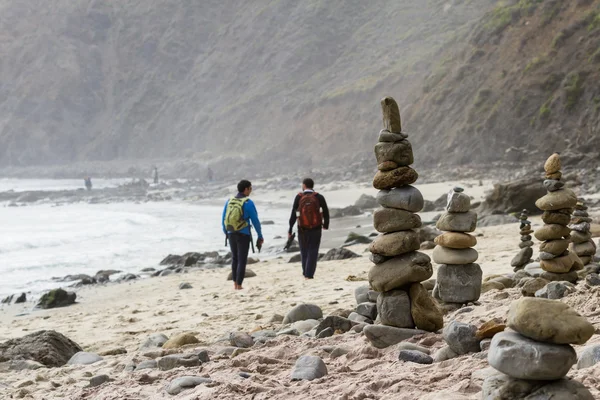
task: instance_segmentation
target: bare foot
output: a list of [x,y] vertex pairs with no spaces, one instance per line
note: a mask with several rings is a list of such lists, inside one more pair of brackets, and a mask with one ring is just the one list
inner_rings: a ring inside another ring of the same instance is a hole
[[238,286],[237,283],[234,283],[234,290],[238,290]]

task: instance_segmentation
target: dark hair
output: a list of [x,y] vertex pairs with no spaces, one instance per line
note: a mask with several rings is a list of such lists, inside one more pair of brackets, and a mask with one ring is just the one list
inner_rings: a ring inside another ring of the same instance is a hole
[[245,190],[246,189],[251,187],[252,185],[250,181],[246,180],[241,180],[237,185],[238,192],[243,193]]
[[313,179],[309,178],[305,178],[302,183],[309,189],[313,189],[314,187],[314,183]]

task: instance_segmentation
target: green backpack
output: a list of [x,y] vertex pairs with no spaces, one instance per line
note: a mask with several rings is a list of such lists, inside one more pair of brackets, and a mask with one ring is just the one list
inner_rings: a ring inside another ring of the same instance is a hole
[[237,232],[245,228],[249,225],[247,221],[243,218],[243,206],[248,199],[248,197],[242,198],[234,198],[236,197],[230,199],[227,208],[224,222],[227,232]]

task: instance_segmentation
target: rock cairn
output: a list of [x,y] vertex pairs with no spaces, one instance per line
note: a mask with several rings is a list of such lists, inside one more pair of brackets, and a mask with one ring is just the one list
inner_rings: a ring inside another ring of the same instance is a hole
[[483,399],[512,398],[545,398],[594,399],[584,386],[575,381],[563,379],[577,360],[577,355],[571,344],[585,344],[594,333],[593,325],[567,305],[559,301],[529,297],[524,297],[511,303],[506,324],[516,332],[501,332],[493,337],[488,354],[488,361],[491,366],[506,375],[489,376],[483,383]]
[[582,199],[578,199],[572,218],[568,227],[572,230],[571,234],[572,246],[571,250],[579,257],[584,267],[590,263],[597,250],[596,245],[592,239],[592,235],[590,231],[590,224],[592,220],[587,212],[587,207]]
[[544,166],[546,177],[544,185],[547,190],[547,194],[536,201],[536,206],[544,212],[542,218],[544,225],[534,233],[535,237],[541,241],[539,254],[540,266],[545,272],[542,277],[551,281],[564,281],[575,282],[578,277],[576,271],[584,268],[581,261],[575,253],[568,250],[571,239],[571,230],[568,226],[571,220],[572,209],[577,205],[577,197],[571,190],[563,187],[560,158],[558,154],[554,153],[547,160]]
[[375,265],[369,270],[369,281],[371,288],[378,292],[377,301],[377,321],[389,327],[412,329],[417,327],[422,331],[438,331],[443,325],[443,317],[435,302],[421,283],[431,277],[433,273],[430,258],[425,254],[417,251],[420,247],[419,233],[413,229],[421,227],[421,218],[415,213],[423,209],[424,201],[421,192],[411,185],[419,178],[417,172],[409,166],[414,162],[411,143],[407,139],[408,135],[402,133],[400,116],[397,103],[393,98],[387,97],[381,100],[383,115],[384,129],[380,131],[379,138],[374,150],[378,166],[378,170],[373,181],[373,186],[380,191],[377,196],[377,201],[382,207],[374,211],[374,227],[381,234],[370,244],[371,260]]
[[533,253],[532,247],[534,243],[533,243],[531,234],[534,232],[531,228],[531,223],[528,219],[528,211],[524,209],[519,216],[520,224],[520,228],[521,242],[519,246],[521,249],[511,262],[511,266],[513,267],[515,272],[524,268],[531,260]]
[[441,265],[438,269],[436,284],[433,294],[437,298],[447,303],[465,303],[478,300],[481,293],[482,279],[482,271],[479,265],[474,262],[478,259],[478,252],[472,248],[477,242],[476,238],[468,233],[475,230],[477,222],[477,214],[470,210],[470,197],[464,193],[462,188],[456,186],[448,195],[446,211],[439,219],[436,224],[437,228],[445,232],[434,240],[436,246],[433,252],[433,261]]

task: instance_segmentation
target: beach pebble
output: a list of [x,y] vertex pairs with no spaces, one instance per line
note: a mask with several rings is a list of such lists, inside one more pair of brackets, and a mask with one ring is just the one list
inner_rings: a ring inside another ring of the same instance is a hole
[[192,289],[192,285],[190,283],[184,282],[180,284],[179,287],[180,290],[187,289]]
[[371,320],[375,320],[377,317],[377,305],[378,304],[369,302],[359,303],[356,309],[356,313],[365,317]]
[[167,349],[174,349],[190,344],[194,344],[199,343],[199,340],[193,335],[189,333],[182,333],[172,337],[166,342],[162,346],[162,348]]
[[418,351],[425,354],[429,355],[431,351],[427,348],[413,343],[407,342],[402,342],[398,344],[397,349],[400,350],[407,350]]
[[335,347],[331,352],[330,354],[331,358],[337,358],[341,356],[349,353],[350,351],[349,349],[342,347]]
[[448,248],[440,246],[436,246],[432,254],[432,258],[437,264],[460,265],[469,264],[475,262],[478,258],[478,253],[474,248],[456,249]]
[[560,379],[565,376],[578,359],[574,350],[570,345],[561,345],[545,343],[532,340],[515,332],[503,332],[494,336],[488,354],[488,361],[490,365],[501,372],[518,379],[544,380]]
[[396,327],[381,325],[368,325],[364,327],[363,332],[365,336],[374,347],[382,349],[399,343],[413,336],[427,333],[426,331],[415,329],[396,328]]
[[527,281],[522,285],[521,290],[521,295],[528,297],[533,297],[537,291],[544,288],[550,282],[542,278],[538,277],[538,278],[524,278],[519,282],[523,282],[523,280],[527,279]]
[[316,337],[320,339],[323,338],[330,337],[334,335],[334,330],[330,327],[327,328],[319,332]]
[[271,323],[282,323],[284,319],[284,316],[278,314],[274,314],[269,321]]
[[104,383],[108,382],[111,380],[108,375],[99,375],[92,377],[90,380],[89,387],[93,387],[101,385]]
[[551,282],[547,284],[547,285],[535,292],[535,297],[541,298],[554,299],[558,299],[562,298],[573,290],[570,287],[561,282]]
[[538,381],[529,381],[512,378],[503,374],[498,374],[486,378],[483,383],[482,388],[482,400],[512,399],[569,400],[593,400],[594,398],[585,386],[577,381],[565,379],[550,382]]
[[411,362],[421,364],[433,364],[433,358],[428,355],[416,350],[400,350],[398,358],[400,361],[404,361]]
[[374,321],[355,312],[352,312],[348,317],[349,320],[356,322],[360,324],[372,324],[373,322]]
[[309,320],[298,321],[292,324],[291,328],[295,329],[301,334],[305,333],[311,330],[317,326],[318,324],[319,326],[319,321],[313,319],[309,319]]
[[474,211],[470,211],[463,213],[455,213],[447,212],[443,213],[436,223],[436,228],[443,231],[460,232],[465,233],[474,231],[476,227],[477,223],[477,215]]
[[579,356],[577,364],[577,368],[580,369],[587,368],[597,364],[600,360],[600,344],[596,344],[585,347],[582,351]]
[[376,199],[379,204],[385,207],[400,209],[416,213],[422,209],[424,205],[424,200],[420,191],[416,188],[409,185],[399,187],[389,190],[383,190],[378,192]]
[[363,285],[355,288],[354,293],[355,299],[357,304],[360,304],[369,301],[368,296],[368,292],[372,289],[370,289],[369,285]]
[[229,336],[229,340],[231,345],[236,347],[243,348],[251,348],[254,344],[254,339],[248,334],[244,332],[232,332]]
[[443,327],[443,315],[436,303],[425,288],[424,286],[419,283],[412,283],[409,290],[411,313],[413,320],[417,328],[431,332],[435,332]]
[[192,367],[199,366],[201,363],[198,355],[194,354],[175,354],[171,355],[168,355],[159,359],[157,362],[158,369],[162,371],[170,370],[174,368],[181,367]]
[[538,277],[544,273],[545,272],[541,267],[539,262],[532,262],[534,263],[530,263],[524,267],[524,271],[528,273],[530,276],[534,277]]
[[480,266],[475,263],[464,265],[448,265],[444,264],[439,266],[438,270],[436,286],[434,290],[442,301],[449,303],[465,303],[471,301],[478,300],[480,296],[481,292],[482,271]]
[[332,328],[333,330],[338,332],[345,333],[349,331],[353,326],[357,325],[357,322],[355,322],[343,317],[330,315],[328,316],[316,326],[316,336],[322,331],[328,328]]
[[586,283],[590,286],[599,286],[600,284],[600,276],[596,273],[591,273],[587,275],[585,279]]
[[153,334],[148,337],[140,346],[139,350],[143,350],[153,348],[159,348],[163,346],[168,340],[167,336],[161,333],[156,333],[158,334]]
[[480,342],[480,348],[482,352],[488,351],[490,347],[492,339],[488,338],[484,339]]
[[154,369],[158,368],[158,364],[156,360],[147,360],[143,361],[137,365],[136,364],[135,370],[148,369]]
[[283,321],[283,324],[286,324],[309,319],[319,319],[323,318],[323,314],[321,308],[316,305],[312,304],[301,304],[294,307],[288,312]]
[[378,298],[377,305],[378,315],[382,324],[400,328],[414,328],[415,324],[412,317],[410,300],[407,292],[402,290],[393,290],[387,292],[381,293]]
[[300,336],[300,331],[299,333],[296,329],[288,327],[288,328],[283,329],[278,332],[277,332],[276,336],[286,335],[295,336]]
[[450,348],[450,346],[444,346],[438,350],[434,353],[433,358],[434,362],[440,362],[455,358],[459,356],[459,355]]
[[562,344],[584,344],[594,333],[594,326],[565,303],[555,300],[528,297],[524,297],[511,303],[508,314],[507,325],[512,329],[534,340],[551,343]]
[[103,360],[103,358],[98,355],[94,353],[82,352],[78,352],[70,358],[67,364],[70,365],[89,365]]
[[430,257],[424,253],[418,252],[410,252],[387,260],[374,266],[369,270],[368,277],[371,287],[379,292],[384,292],[399,288],[411,283],[420,282],[431,278],[433,271]]
[[321,358],[316,356],[304,355],[297,360],[291,375],[292,380],[309,380],[309,381],[320,378],[327,375],[328,372],[325,364]]
[[166,390],[170,395],[176,395],[187,389],[193,388],[201,384],[206,384],[212,382],[212,380],[208,378],[201,377],[195,376],[184,376],[172,380]]
[[479,339],[476,338],[477,326],[456,321],[452,321],[444,328],[443,333],[444,339],[453,351],[460,355],[472,352],[480,352]]

